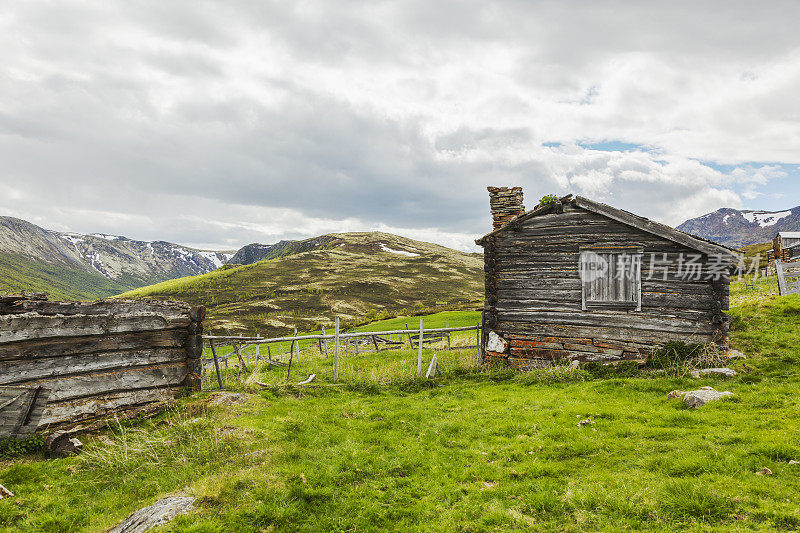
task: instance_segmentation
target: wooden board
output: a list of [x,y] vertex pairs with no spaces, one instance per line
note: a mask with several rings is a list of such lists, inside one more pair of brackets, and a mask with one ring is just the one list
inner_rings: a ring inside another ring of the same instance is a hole
[[46,338],[95,335],[171,329],[186,329],[191,322],[188,316],[167,316],[156,313],[139,313],[124,315],[100,315],[46,316],[33,314],[0,316],[0,343]]
[[50,393],[49,389],[42,387],[17,387],[1,386],[0,391],[0,438],[13,437],[22,437],[35,431],[38,427]]

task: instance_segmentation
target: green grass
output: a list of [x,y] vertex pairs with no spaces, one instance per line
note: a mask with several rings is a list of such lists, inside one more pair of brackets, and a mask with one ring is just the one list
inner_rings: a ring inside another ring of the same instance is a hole
[[[341,317],[343,329],[390,317],[442,310],[474,308],[480,305],[483,288],[483,263],[480,256],[456,251],[440,246],[382,233],[349,233],[337,235],[323,248],[238,267],[222,269],[203,275],[172,280],[125,293],[121,297],[174,299],[205,305],[207,309],[206,329],[220,334],[259,333],[268,336],[284,335],[296,328],[300,331],[318,330],[323,324],[330,328],[335,314]],[[419,253],[415,258],[384,251],[381,243],[392,249]]]
[[[206,392],[182,399],[179,408],[158,419],[108,431],[109,440],[86,435],[84,456],[46,461],[36,455],[0,462],[0,482],[17,495],[0,501],[0,527],[8,531],[100,531],[113,525],[133,511],[168,494],[183,493],[197,497],[197,511],[163,528],[172,531],[488,531],[681,530],[768,531],[800,529],[800,466],[788,462],[800,459],[800,405],[797,348],[800,338],[800,297],[771,297],[753,301],[746,297],[734,310],[733,344],[749,356],[732,364],[740,375],[731,379],[654,378],[650,375],[630,378],[593,379],[585,372],[558,368],[522,374],[500,369],[476,369],[466,361],[443,365],[444,375],[434,380],[415,380],[401,367],[380,387],[354,372],[344,372],[342,385],[332,386],[323,369],[318,388],[300,388],[285,384],[285,370],[264,371],[255,378],[271,385],[265,389],[243,380],[238,389],[250,392],[250,403],[223,407],[209,406]],[[689,390],[705,384],[737,395],[692,411],[666,394],[673,389]],[[343,363],[376,368],[376,361],[416,361],[414,350],[345,357]],[[290,382],[300,381],[315,362],[311,356],[294,370]],[[474,315],[425,317],[433,326],[437,320],[472,322]],[[774,473],[770,476],[755,475],[764,466]],[[426,363],[435,350],[424,350]],[[587,416],[595,423],[578,426]]]
[[46,292],[51,299],[66,299],[89,300],[106,297],[118,294],[127,289],[123,285],[108,279],[98,273],[87,272],[79,268],[34,261],[19,255],[0,252],[0,292],[18,293],[23,291],[32,292]]

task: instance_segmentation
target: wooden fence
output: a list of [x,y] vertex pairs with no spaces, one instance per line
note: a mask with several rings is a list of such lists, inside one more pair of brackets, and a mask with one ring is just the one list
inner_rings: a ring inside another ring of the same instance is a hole
[[796,294],[800,293],[800,262],[784,262],[779,260],[775,262],[776,271],[778,278],[779,294],[782,295]]
[[174,393],[185,387],[197,389],[200,385],[203,308],[177,302],[106,300],[95,302],[51,302],[42,297],[0,296],[0,436],[21,435],[34,430],[67,429],[87,426],[115,416],[123,418],[150,411],[155,412],[173,400]]
[[[411,347],[418,349],[416,376],[422,376],[422,354],[424,345],[437,341],[446,342],[446,350],[452,349],[450,333],[475,330],[475,346],[459,346],[458,349],[475,349],[478,362],[482,359],[481,325],[461,327],[430,328],[426,330],[422,319],[418,329],[410,329],[406,324],[406,329],[379,331],[369,331],[342,333],[339,329],[339,320],[337,316],[333,333],[307,334],[272,338],[236,336],[204,335],[202,340],[207,341],[211,357],[203,357],[204,369],[213,367],[216,374],[217,382],[220,389],[224,388],[221,365],[228,367],[228,359],[235,358],[241,370],[250,371],[243,353],[246,348],[253,346],[257,347],[256,357],[252,364],[254,370],[258,368],[259,363],[276,366],[287,367],[287,378],[293,361],[298,361],[300,357],[300,343],[304,341],[309,345],[316,345],[320,353],[326,357],[333,356],[333,381],[337,384],[339,376],[339,359],[342,346],[345,351],[344,355],[393,350],[403,347],[407,338]],[[218,348],[222,345],[232,346],[231,351],[225,354],[217,353]],[[282,349],[282,344],[290,342],[287,362]],[[280,344],[280,352],[271,350],[271,345]],[[262,357],[260,348],[267,347],[266,357]],[[391,336],[398,336],[399,340],[392,339]]]

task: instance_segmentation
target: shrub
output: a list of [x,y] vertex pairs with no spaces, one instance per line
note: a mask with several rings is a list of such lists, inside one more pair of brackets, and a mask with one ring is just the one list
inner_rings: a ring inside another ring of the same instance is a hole
[[598,379],[633,377],[640,374],[638,361],[621,361],[613,364],[600,362],[588,362],[583,365],[583,369],[591,378]]
[[36,434],[22,439],[18,439],[13,437],[9,437],[0,439],[0,458],[12,458],[42,452],[45,450],[45,436]]
[[668,370],[684,365],[691,359],[699,356],[703,350],[703,344],[695,343],[688,344],[681,341],[669,341],[659,348],[651,351],[646,360],[646,365],[651,368],[656,368]]
[[708,368],[723,365],[725,360],[722,348],[715,344],[686,343],[681,341],[669,341],[659,348],[651,351],[646,361],[646,367],[653,369],[663,369],[667,375],[680,376],[684,375],[695,369]]
[[550,194],[542,197],[539,202],[539,205],[544,205],[555,202],[558,200],[558,196],[554,194]]

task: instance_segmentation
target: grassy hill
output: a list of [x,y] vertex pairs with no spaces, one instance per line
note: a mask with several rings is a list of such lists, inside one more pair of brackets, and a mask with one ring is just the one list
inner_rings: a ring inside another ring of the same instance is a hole
[[0,252],[0,292],[18,293],[23,291],[34,292],[46,292],[51,299],[64,299],[89,300],[111,296],[126,290],[125,286],[107,278],[97,272],[89,272],[77,266],[57,263],[53,264],[37,261],[22,255]]
[[332,234],[313,250],[243,266],[221,269],[207,274],[173,280],[127,292],[121,297],[174,299],[205,305],[208,310],[206,323],[207,331],[241,333],[257,331],[269,335],[289,332],[293,328],[308,332],[331,322],[337,314],[347,326],[400,314],[411,314],[425,310],[460,308],[479,305],[483,291],[483,262],[480,255],[461,252],[441,246],[383,233]]

